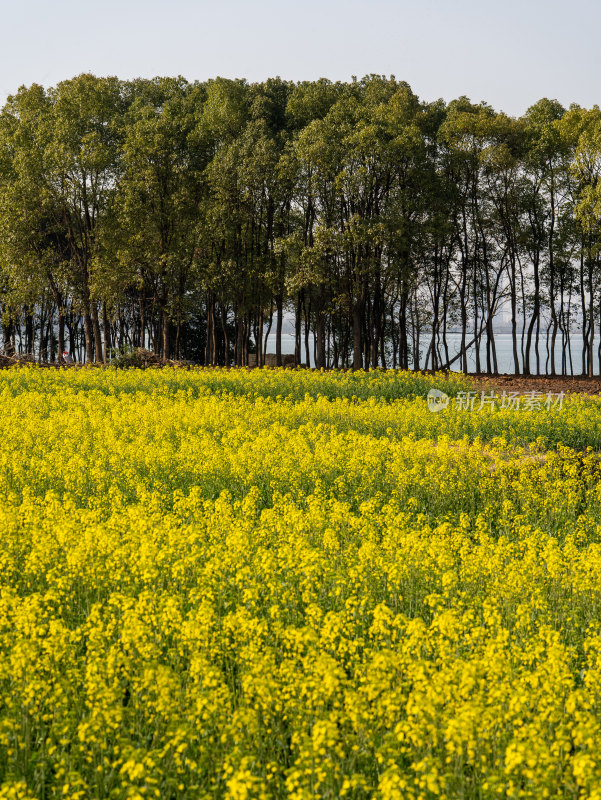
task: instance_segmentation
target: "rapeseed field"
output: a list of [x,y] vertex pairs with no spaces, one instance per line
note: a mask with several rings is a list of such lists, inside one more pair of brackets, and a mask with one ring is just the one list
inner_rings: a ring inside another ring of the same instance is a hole
[[523,410],[491,408],[429,412],[425,396],[432,386],[452,395],[472,388],[467,378],[387,372],[346,373],[270,370],[5,370],[0,380],[0,798],[42,798],[232,798],[340,798],[601,798],[601,399],[569,397],[560,405]]

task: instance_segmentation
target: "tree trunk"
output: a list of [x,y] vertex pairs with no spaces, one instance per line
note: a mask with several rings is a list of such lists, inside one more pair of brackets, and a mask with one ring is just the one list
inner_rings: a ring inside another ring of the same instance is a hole
[[318,307],[315,316],[315,365],[317,369],[325,369],[326,365],[326,330],[324,306],[325,304],[325,296],[323,284],[319,289],[318,300]]
[[362,336],[363,309],[360,302],[356,302],[353,304],[352,315],[353,347],[353,370],[359,370],[363,369]]
[[163,362],[166,362],[170,357],[170,324],[169,315],[166,308],[164,306],[162,312],[162,354]]
[[102,302],[103,329],[104,335],[104,341],[103,360],[104,364],[108,363],[109,354],[111,346],[111,342],[110,325],[108,317],[106,302]]
[[277,312],[276,323],[276,366],[282,366],[282,340],[283,318],[283,296],[281,292],[278,292],[276,296],[276,308]]
[[92,323],[92,319],[90,311],[90,304],[88,300],[85,306],[84,315],[84,328],[85,350],[85,360],[88,365],[94,362],[94,343]]
[[95,357],[95,361],[99,361],[102,359],[103,349],[103,345],[99,321],[98,310],[97,304],[95,301],[91,303],[91,312],[93,328]]

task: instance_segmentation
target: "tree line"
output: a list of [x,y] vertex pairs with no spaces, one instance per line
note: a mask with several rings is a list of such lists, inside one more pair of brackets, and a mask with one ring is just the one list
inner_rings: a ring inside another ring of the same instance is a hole
[[281,365],[284,324],[294,328],[295,363],[337,368],[468,369],[468,352],[474,347],[477,372],[498,372],[496,323],[502,317],[510,327],[515,373],[574,373],[573,333],[577,331],[581,372],[592,375],[601,352],[601,111],[542,99],[518,119],[462,97],[449,103],[420,101],[407,83],[375,74],[348,82],[317,81],[294,83],[275,78],[258,83],[218,78],[200,83],[177,78],[122,80],[83,74],[48,89],[34,83],[9,97],[0,114],[0,306],[3,347],[57,362],[65,350],[80,361],[105,362],[127,348],[146,347],[164,359],[187,359],[209,365],[264,364],[268,337],[275,338],[276,362]]

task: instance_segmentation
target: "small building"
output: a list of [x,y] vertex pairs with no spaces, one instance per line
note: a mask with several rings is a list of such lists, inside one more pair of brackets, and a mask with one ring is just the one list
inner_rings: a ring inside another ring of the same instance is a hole
[[[282,354],[282,367],[294,367],[296,366],[294,354]],[[266,353],[264,360],[264,366],[269,367],[277,367],[277,355],[272,353]],[[257,354],[248,354],[248,367],[257,367]]]

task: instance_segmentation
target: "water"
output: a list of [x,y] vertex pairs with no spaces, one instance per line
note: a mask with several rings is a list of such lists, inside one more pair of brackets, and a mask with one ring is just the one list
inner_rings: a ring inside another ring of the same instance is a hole
[[[495,340],[498,368],[499,373],[514,373],[513,345],[511,333],[496,333]],[[571,350],[573,374],[578,375],[582,373],[582,352],[583,340],[581,335],[574,333],[571,337]],[[541,374],[546,374],[550,368],[550,357],[549,360],[549,369],[546,368],[547,356],[546,340],[542,336],[539,342],[540,368]],[[449,350],[451,357],[460,351],[461,334],[448,334]],[[561,372],[562,356],[561,339],[557,337],[555,349],[555,360],[556,374]],[[475,345],[468,349],[468,366],[470,371],[475,371],[476,365],[476,350]],[[480,366],[483,372],[486,368],[486,343],[482,341],[480,347]],[[594,341],[594,373],[599,375],[599,361],[597,355],[597,349],[598,341]],[[530,358],[530,369],[532,373],[536,372],[536,362],[533,342],[531,347]],[[523,370],[521,358],[521,340],[518,334],[518,351],[520,374]],[[459,363],[459,359],[450,367],[454,371],[459,371]],[[570,374],[570,362],[568,356],[567,367],[567,373]]]
[[[514,367],[512,337],[510,333],[496,333],[495,340],[498,368],[500,373],[514,373]],[[571,346],[573,373],[577,375],[582,373],[582,335],[574,333],[571,337]],[[282,333],[282,351],[283,355],[294,354],[295,348],[295,338],[293,333]],[[462,336],[458,333],[447,334],[451,358],[459,352]],[[541,375],[546,373],[547,350],[545,340],[542,336],[539,342],[540,364]],[[469,371],[475,371],[476,365],[476,350],[475,345],[467,350]],[[558,336],[555,349],[556,361],[556,372],[561,372],[561,341]],[[272,353],[276,351],[276,334],[271,332],[267,339],[267,352]],[[482,340],[480,348],[481,369],[486,370],[486,343]],[[430,340],[423,336],[421,350],[421,367],[425,362],[425,355]],[[599,375],[599,360],[597,356],[598,339],[594,343],[594,373]],[[536,372],[536,365],[533,341],[531,349],[530,362],[531,372]],[[313,334],[309,338],[309,345],[311,361],[310,366],[314,366],[313,353]],[[304,332],[301,339],[301,357],[304,363],[305,358],[304,337]],[[518,353],[520,357],[520,372],[524,371],[521,361],[521,341],[518,335]],[[451,366],[452,371],[460,371],[460,361],[456,360]],[[568,374],[570,374],[570,366],[568,360]]]

